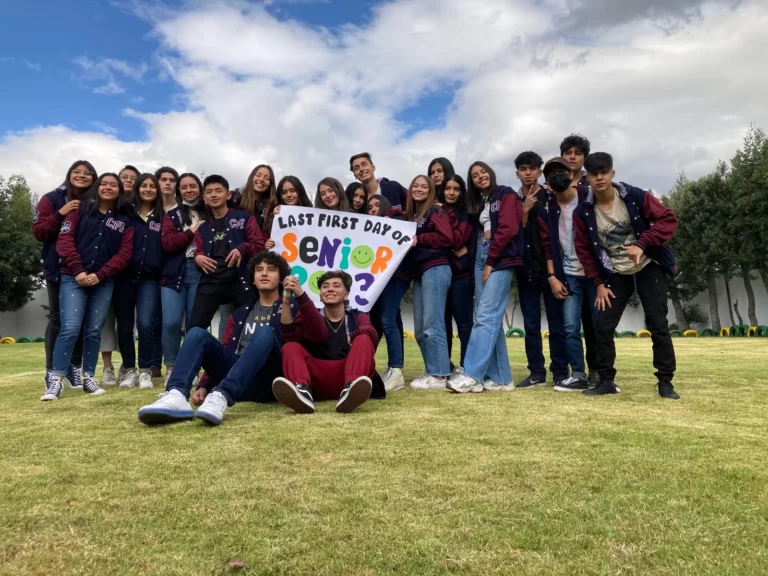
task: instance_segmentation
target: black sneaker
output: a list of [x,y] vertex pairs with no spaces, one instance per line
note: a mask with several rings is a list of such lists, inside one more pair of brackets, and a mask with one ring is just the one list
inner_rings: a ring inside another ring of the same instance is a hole
[[619,391],[612,380],[603,379],[599,385],[594,388],[582,391],[583,395],[593,396],[613,394],[619,393]]
[[530,375],[520,383],[517,386],[518,389],[522,389],[538,387],[542,387],[547,385],[545,377],[537,377]]
[[70,366],[66,377],[63,381],[67,383],[71,389],[82,390],[83,388],[83,380],[82,367],[69,364]]
[[595,371],[590,371],[587,380],[589,388],[593,388],[599,385],[601,381],[600,374]]
[[556,382],[554,386],[554,390],[560,392],[582,392],[589,389],[588,382],[585,380],[574,377],[570,377],[563,380]]
[[677,400],[681,398],[675,391],[673,386],[671,382],[667,381],[658,381],[657,387],[659,395],[663,398]]
[[309,414],[314,413],[315,409],[313,398],[309,386],[301,384],[296,385],[284,378],[280,377],[273,381],[272,389],[275,396],[278,401],[298,413],[305,414]]
[[106,390],[102,389],[99,385],[99,382],[91,376],[87,375],[84,378],[82,386],[83,391],[87,394],[96,396],[105,394]]
[[372,381],[367,377],[360,377],[345,385],[336,406],[337,413],[350,413],[368,400],[372,390]]
[[51,376],[50,380],[45,393],[40,399],[42,401],[54,401],[58,399],[61,394],[63,386],[62,383],[62,378],[58,377]]

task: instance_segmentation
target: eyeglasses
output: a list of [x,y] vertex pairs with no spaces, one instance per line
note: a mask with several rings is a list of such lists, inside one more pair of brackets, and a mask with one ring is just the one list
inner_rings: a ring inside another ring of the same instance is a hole
[[72,172],[73,175],[78,176],[93,176],[93,172],[89,171],[76,170]]
[[121,175],[120,178],[122,181],[129,182],[134,182],[138,179],[134,176],[126,175]]

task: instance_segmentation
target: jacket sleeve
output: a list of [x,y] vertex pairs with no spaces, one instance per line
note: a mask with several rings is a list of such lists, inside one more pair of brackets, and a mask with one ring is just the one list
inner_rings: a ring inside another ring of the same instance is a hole
[[190,230],[183,231],[178,229],[170,216],[165,214],[162,225],[162,233],[161,242],[164,251],[173,254],[185,250],[194,241],[195,233]]
[[643,211],[644,216],[651,224],[649,228],[641,236],[634,244],[644,250],[656,246],[666,243],[673,237],[677,229],[678,221],[674,212],[669,208],[665,206],[656,198],[650,193],[646,192],[644,196]]
[[[222,342],[226,349],[233,336],[235,325],[235,315],[233,314],[228,317]],[[197,389],[205,389],[209,392],[214,386],[214,385],[206,371],[200,379],[198,383]]]
[[327,338],[327,326],[324,319],[309,296],[304,292],[297,300],[299,307],[298,313],[294,317],[293,323],[286,325],[281,323],[281,335],[284,342],[300,342],[304,340],[311,342],[324,342]]
[[56,249],[60,257],[74,277],[85,271],[80,255],[77,251],[76,244],[76,239],[80,216],[79,210],[72,210],[64,220],[62,224],[61,228],[67,228],[65,232],[60,232],[57,240]]
[[418,244],[434,249],[445,248],[450,248],[453,244],[453,232],[458,223],[454,214],[449,211],[441,210],[433,213],[430,218],[428,226],[430,231],[422,234],[418,235]]
[[452,250],[457,251],[468,246],[472,236],[473,227],[468,218],[466,218],[461,221],[457,221],[457,225],[453,230],[453,241]]
[[57,238],[64,218],[59,211],[55,209],[47,195],[41,198],[36,209],[32,227],[32,231],[35,238],[40,242],[53,241]]
[[371,323],[369,315],[365,313],[359,313],[356,319],[356,323],[357,329],[350,334],[350,340],[354,340],[357,336],[366,335],[370,338],[375,348],[378,344],[379,338],[376,330]]
[[597,262],[595,261],[595,257],[586,225],[581,218],[574,214],[573,223],[575,233],[574,240],[575,250],[579,261],[583,266],[586,277],[590,279],[598,287],[604,283],[600,275]]
[[385,212],[385,217],[395,219],[401,220],[405,220],[405,214],[402,209],[398,208],[390,208]]
[[200,232],[199,228],[194,234],[195,256],[201,255],[208,256],[208,255],[205,249],[204,240]]
[[255,254],[264,249],[265,244],[265,240],[254,216],[250,216],[246,222],[247,241],[236,247],[241,253],[244,260],[246,260]]
[[486,261],[486,265],[494,266],[508,245],[514,242],[519,232],[522,220],[522,205],[517,193],[507,193],[502,199],[499,213],[498,226],[488,250],[488,256]]
[[96,274],[100,282],[113,277],[119,272],[125,269],[130,264],[133,247],[133,243],[134,231],[133,227],[127,227],[121,239],[121,242],[117,252],[112,257]]
[[552,260],[552,252],[550,238],[549,224],[546,212],[539,214],[539,228],[542,250],[546,260]]

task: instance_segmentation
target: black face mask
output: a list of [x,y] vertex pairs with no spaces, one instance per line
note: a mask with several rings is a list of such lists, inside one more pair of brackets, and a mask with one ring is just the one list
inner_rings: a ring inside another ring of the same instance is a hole
[[565,191],[569,188],[571,183],[571,179],[569,174],[564,172],[558,172],[548,177],[548,183],[551,189],[557,193],[561,193]]

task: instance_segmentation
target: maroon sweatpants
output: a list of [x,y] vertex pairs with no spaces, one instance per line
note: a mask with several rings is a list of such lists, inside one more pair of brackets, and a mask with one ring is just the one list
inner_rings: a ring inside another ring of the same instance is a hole
[[346,384],[362,376],[372,377],[375,371],[374,348],[372,341],[367,335],[358,335],[352,342],[347,358],[339,360],[325,360],[314,358],[301,344],[294,342],[286,343],[282,349],[282,362],[284,377],[296,384],[310,385],[314,400],[337,400]]

